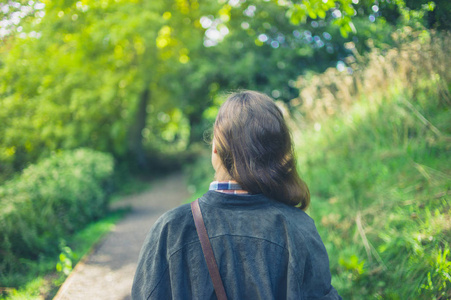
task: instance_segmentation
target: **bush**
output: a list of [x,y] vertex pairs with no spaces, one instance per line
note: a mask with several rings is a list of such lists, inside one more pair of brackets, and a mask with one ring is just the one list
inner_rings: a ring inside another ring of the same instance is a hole
[[61,152],[28,167],[19,176],[0,187],[0,205],[2,209],[0,213],[0,274],[23,270],[27,260],[34,260],[44,256],[56,254],[60,240],[83,227],[88,223],[103,216],[106,211],[107,205],[109,183],[113,173],[114,164],[113,159],[110,155],[87,149],[80,149],[72,151]]

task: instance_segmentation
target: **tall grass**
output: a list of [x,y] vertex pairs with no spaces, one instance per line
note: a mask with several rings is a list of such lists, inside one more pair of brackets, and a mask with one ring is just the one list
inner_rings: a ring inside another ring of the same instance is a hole
[[436,96],[449,105],[450,98],[449,85],[451,81],[451,53],[447,50],[451,48],[451,42],[450,33],[437,34],[429,31],[413,32],[411,28],[405,27],[393,33],[393,39],[398,47],[382,49],[375,48],[363,57],[358,53],[352,41],[345,46],[353,51],[354,55],[345,59],[348,66],[342,73],[335,68],[329,68],[322,75],[300,77],[297,83],[300,93],[299,97],[291,101],[291,106],[297,108],[295,117],[301,118],[298,123],[310,124],[336,114],[348,111],[358,99],[368,102],[378,102],[392,97],[393,89],[400,91],[406,89],[411,92],[410,98],[415,98],[416,90],[422,90],[422,86],[433,86],[437,91]]
[[449,299],[451,295],[451,260],[450,256],[451,230],[450,202],[451,186],[451,101],[450,97],[451,75],[451,37],[428,32],[416,33],[406,28],[396,33],[399,43],[396,49],[374,50],[366,58],[358,56],[349,72],[341,73],[331,68],[324,73],[299,79],[300,97],[291,102],[294,107],[292,122],[300,171],[309,185],[312,193],[312,203],[309,213],[315,220],[329,253],[334,284],[345,299]]

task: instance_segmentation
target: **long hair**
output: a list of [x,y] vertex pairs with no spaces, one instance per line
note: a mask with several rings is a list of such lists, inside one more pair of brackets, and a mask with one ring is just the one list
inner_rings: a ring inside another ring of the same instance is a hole
[[231,177],[235,180],[246,190],[254,194],[261,193],[271,198],[292,206],[298,206],[304,210],[308,207],[310,200],[310,194],[307,186],[299,176],[296,167],[291,136],[282,114],[271,98],[261,93],[253,91],[241,91],[231,95],[220,108],[214,126],[214,136],[217,152],[224,166]]

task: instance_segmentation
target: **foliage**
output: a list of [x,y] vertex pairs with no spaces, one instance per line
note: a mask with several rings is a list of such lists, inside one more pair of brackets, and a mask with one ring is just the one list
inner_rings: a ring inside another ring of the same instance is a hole
[[395,4],[402,20],[399,21],[413,25],[416,23],[420,23],[428,28],[439,30],[451,30],[450,18],[451,2],[444,0],[437,0],[433,1],[423,0],[397,0],[392,4]]
[[297,121],[301,126],[294,131],[301,173],[309,184],[312,194],[312,205],[309,212],[316,221],[329,253],[334,284],[345,299],[371,298],[382,299],[402,299],[406,298],[443,299],[450,297],[451,284],[449,250],[451,246],[450,198],[451,162],[449,155],[451,136],[450,118],[451,100],[449,92],[451,78],[447,69],[451,60],[449,56],[450,36],[409,32],[409,35],[399,37],[408,39],[395,48],[382,52],[375,50],[362,60],[366,64],[356,64],[352,75],[329,70],[302,83],[301,96],[292,103],[298,105],[303,117]]
[[61,252],[59,255],[59,260],[56,265],[56,270],[59,272],[63,272],[67,277],[72,270],[73,266],[73,260],[76,259],[76,255],[75,255],[70,247],[66,246],[65,246],[63,242],[61,246]]
[[[344,41],[339,32],[348,30],[351,14],[358,32],[351,37],[359,41],[357,47],[370,36],[389,36],[384,34],[389,27],[382,18],[370,27],[357,19],[366,17],[366,11],[355,10],[350,0],[330,1],[311,1],[309,7],[281,1],[137,1],[37,1],[33,4],[27,1],[9,1],[1,6],[3,24],[8,24],[7,35],[1,34],[0,63],[0,182],[9,178],[17,171],[57,150],[84,147],[111,153],[116,158],[133,162],[142,169],[152,169],[149,157],[159,152],[179,153],[194,141],[199,140],[205,125],[202,116],[216,94],[230,89],[247,88],[260,90],[286,101],[296,96],[295,78],[309,68],[320,72],[351,52],[342,46]],[[286,15],[294,16],[304,9],[309,17],[298,18],[302,23],[296,25],[289,22]]]
[[[43,257],[39,260],[30,262],[25,273],[2,274],[0,281],[2,285],[10,287],[3,296],[0,292],[0,299],[52,299],[66,278],[65,273],[55,273],[55,262],[61,259],[58,254],[54,256]],[[106,217],[94,222],[90,224],[67,239],[67,247],[65,241],[62,241],[61,246],[71,248],[71,263],[74,265],[89,252],[92,248],[102,237],[113,229],[115,223],[123,217],[125,211],[121,210],[108,213]],[[66,252],[63,247],[63,252]]]
[[340,0],[336,1],[332,0],[312,0],[310,1],[304,1],[300,3],[294,3],[290,1],[279,1],[289,7],[287,11],[287,15],[292,23],[297,24],[307,21],[307,18],[314,19],[325,19],[328,11],[332,11],[332,15],[334,18],[333,22],[340,30],[341,35],[346,38],[350,32],[356,32],[354,25],[350,19],[358,13],[354,8],[354,1],[346,0]]
[[[449,60],[449,54],[443,50],[450,46],[449,33],[437,34],[427,31],[414,32],[411,27],[403,27],[392,34],[393,39],[396,43],[394,48],[385,47],[381,49],[373,47],[372,51],[364,56],[360,55],[352,41],[345,46],[354,52],[354,56],[347,58],[346,63],[351,67],[340,69],[329,68],[320,76],[308,76],[300,77],[297,84],[300,90],[299,96],[290,102],[291,106],[302,113],[302,118],[311,124],[328,116],[347,111],[354,104],[356,99],[364,97],[376,102],[381,97],[389,98],[394,92],[389,88],[395,86],[399,89],[410,89],[413,85],[419,88],[424,80],[430,81],[437,85],[440,93],[438,97],[447,99],[449,95],[448,84],[451,80],[451,74],[448,70],[446,64]],[[376,95],[371,95],[370,91],[377,91]]]
[[110,155],[86,149],[59,153],[25,169],[21,175],[0,187],[0,195],[2,210],[0,214],[0,250],[2,254],[0,260],[0,269],[2,274],[24,270],[29,260],[37,260],[43,256],[55,254],[59,247],[59,240],[83,228],[86,224],[103,216],[106,212],[109,190],[108,183],[113,173],[113,160]]
[[[156,30],[150,30],[145,24],[155,22],[157,27],[162,18],[150,10],[143,10],[132,3],[102,2],[94,1],[82,3],[73,1],[61,2],[48,1],[45,6],[45,16],[39,19],[39,24],[24,23],[24,32],[40,31],[40,38],[14,36],[7,41],[7,50],[3,58],[2,79],[0,91],[2,98],[1,119],[10,126],[2,127],[1,144],[6,162],[23,165],[24,162],[33,161],[55,150],[86,146],[120,155],[128,151],[129,128],[132,126],[140,96],[145,89],[150,73],[140,68],[155,55],[148,55],[148,51],[154,51],[156,47],[148,47],[147,41],[155,42]],[[46,57],[48,63],[42,64],[42,57]],[[132,19],[127,15],[140,16]]]

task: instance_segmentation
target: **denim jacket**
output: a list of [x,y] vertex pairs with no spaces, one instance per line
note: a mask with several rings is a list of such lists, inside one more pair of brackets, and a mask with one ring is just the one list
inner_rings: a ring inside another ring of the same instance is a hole
[[[227,296],[232,299],[342,299],[332,286],[328,255],[312,219],[303,211],[268,198],[262,195],[236,195],[209,191],[198,200]],[[216,297],[195,227],[189,203],[163,214],[151,229],[142,247],[132,289],[132,299],[216,299]]]

